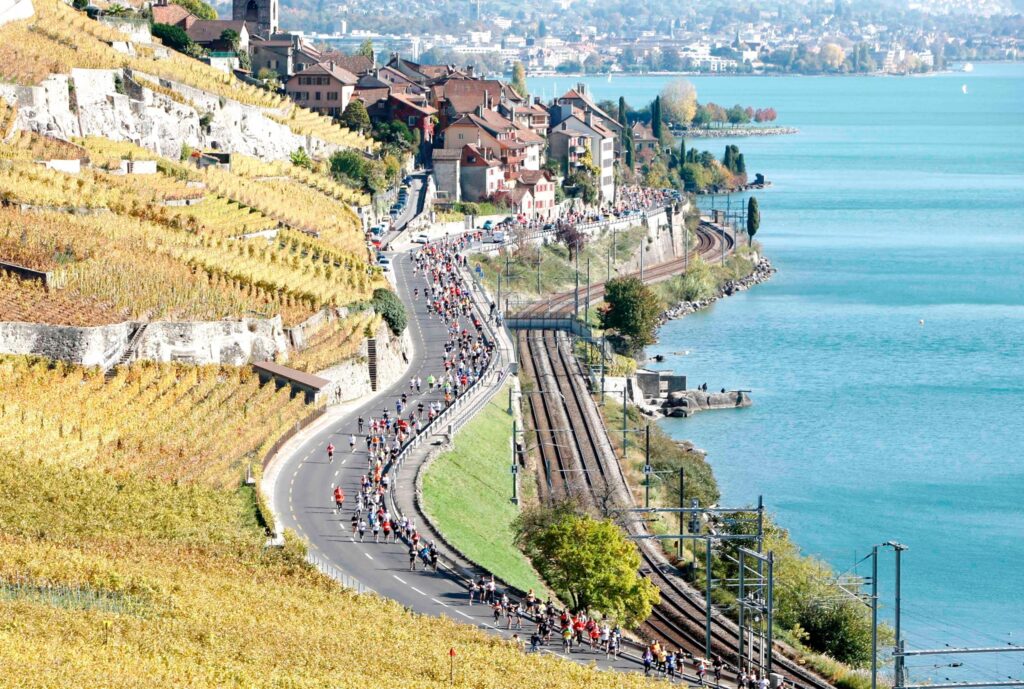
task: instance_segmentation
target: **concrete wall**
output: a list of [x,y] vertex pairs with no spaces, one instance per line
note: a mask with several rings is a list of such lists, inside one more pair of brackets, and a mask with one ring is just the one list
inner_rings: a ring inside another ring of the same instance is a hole
[[[148,359],[160,361],[182,361],[199,364],[214,363],[241,365],[250,360],[270,359],[287,349],[280,317],[269,319],[254,319],[199,322],[154,322],[149,324],[131,359]],[[116,361],[124,354],[135,324],[129,322],[91,327],[79,327],[13,322],[0,322],[0,354],[34,354],[85,365],[105,367]]]

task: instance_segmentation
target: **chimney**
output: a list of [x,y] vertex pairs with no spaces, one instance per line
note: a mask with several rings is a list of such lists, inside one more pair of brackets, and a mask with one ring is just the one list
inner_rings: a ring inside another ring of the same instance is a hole
[[594,115],[592,110],[588,109],[586,112],[586,124],[589,126],[593,126],[594,120]]
[[582,82],[578,82],[576,85],[577,92],[581,95],[586,95],[587,89],[586,84]]

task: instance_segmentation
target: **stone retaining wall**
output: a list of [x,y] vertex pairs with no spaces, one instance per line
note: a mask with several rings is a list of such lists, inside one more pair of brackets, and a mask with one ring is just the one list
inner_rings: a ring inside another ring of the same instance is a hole
[[[269,319],[252,319],[187,322],[160,321],[150,323],[129,360],[181,361],[198,364],[221,364],[240,365],[252,360],[271,359],[287,350],[282,323],[279,316]],[[82,327],[14,322],[0,322],[0,354],[44,355],[49,358],[90,366],[107,367],[122,358],[137,323],[129,322],[89,327]]]

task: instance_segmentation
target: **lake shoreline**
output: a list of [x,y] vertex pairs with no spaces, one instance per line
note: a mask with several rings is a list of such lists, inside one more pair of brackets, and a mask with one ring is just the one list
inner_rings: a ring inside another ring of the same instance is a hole
[[714,295],[706,299],[691,301],[682,301],[662,312],[659,318],[659,328],[670,321],[679,319],[707,308],[711,306],[720,299],[745,291],[770,279],[777,271],[767,257],[759,256],[752,268],[750,273],[743,277],[735,280],[730,280],[719,287]]

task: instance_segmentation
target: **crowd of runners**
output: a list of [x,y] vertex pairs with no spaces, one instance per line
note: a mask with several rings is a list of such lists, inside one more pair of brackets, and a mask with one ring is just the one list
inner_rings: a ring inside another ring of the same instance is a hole
[[[494,343],[486,339],[480,318],[474,311],[468,286],[461,269],[467,267],[467,246],[480,236],[468,235],[427,245],[413,256],[413,277],[423,285],[413,289],[413,301],[422,301],[429,319],[443,322],[447,335],[444,347],[429,354],[437,357],[436,368],[424,378],[417,374],[408,379],[408,389],[395,398],[392,407],[383,407],[378,415],[357,419],[357,433],[348,437],[349,455],[365,453],[366,471],[358,478],[354,500],[348,500],[343,486],[332,485],[332,496],[337,512],[344,515],[346,502],[351,510],[349,522],[353,541],[404,545],[408,552],[409,570],[438,571],[438,551],[434,543],[421,537],[413,519],[391,513],[386,497],[392,483],[387,470],[406,444],[423,432],[429,423],[484,374],[494,353]],[[525,647],[518,633],[531,624],[527,651],[560,649],[564,654],[587,653],[618,659],[624,634],[615,621],[557,607],[550,598],[543,602],[531,589],[522,599],[514,599],[500,589],[492,576],[469,582],[467,594],[468,604],[489,606],[495,628],[514,630],[513,641]],[[703,684],[720,684],[725,665],[721,658],[708,660],[652,642],[640,652],[645,675],[658,675],[671,679],[682,678],[684,670]],[[741,689],[768,689],[767,680],[744,672],[738,678]],[[327,445],[328,462],[334,463],[337,448]],[[486,318],[498,318],[493,307]]]
[[[405,515],[397,516],[390,511],[386,498],[392,481],[387,471],[406,445],[426,429],[431,422],[483,376],[494,353],[494,344],[485,337],[482,323],[474,312],[468,286],[461,270],[466,264],[465,251],[473,236],[460,237],[427,245],[413,256],[413,278],[423,282],[413,290],[413,301],[423,301],[429,318],[440,320],[445,326],[447,336],[443,348],[428,355],[437,356],[436,367],[425,379],[420,375],[409,377],[407,390],[394,399],[392,407],[384,407],[378,415],[357,419],[357,434],[349,435],[349,453],[365,453],[366,471],[358,479],[349,521],[352,539],[365,543],[369,537],[376,543],[397,543],[401,540],[408,548],[410,570],[415,570],[418,563],[437,571],[438,555],[435,545],[422,539],[413,520]],[[332,485],[331,492],[336,511],[343,514],[347,496],[342,485]],[[334,463],[336,449],[332,443],[327,446],[328,463]]]

